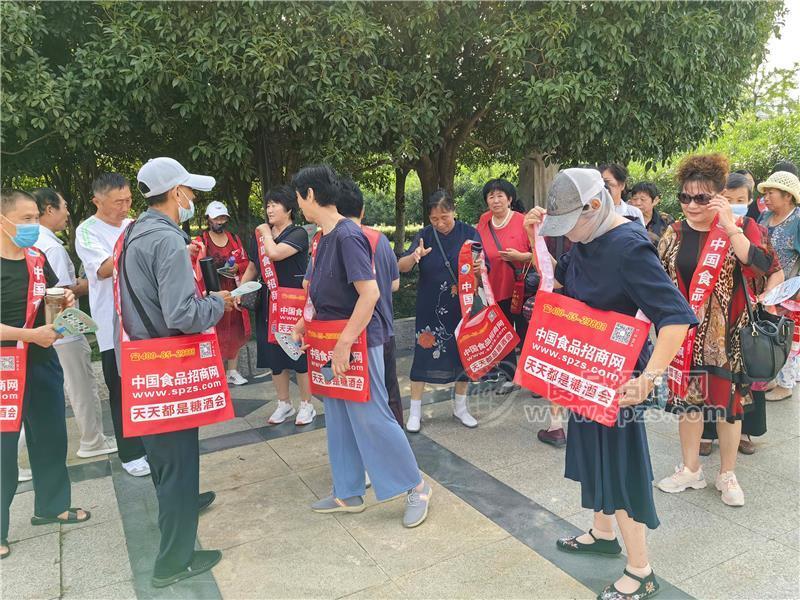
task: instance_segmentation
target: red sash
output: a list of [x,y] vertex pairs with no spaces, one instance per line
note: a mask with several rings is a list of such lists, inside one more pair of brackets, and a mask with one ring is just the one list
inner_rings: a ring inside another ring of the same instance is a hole
[[[488,372],[506,356],[514,350],[519,342],[519,338],[501,309],[496,305],[484,261],[480,275],[487,305],[475,315],[471,315],[477,291],[476,279],[473,269],[472,247],[474,242],[469,240],[464,242],[459,253],[458,273],[459,283],[459,301],[461,308],[462,318],[456,329],[456,340],[462,364],[468,377],[473,380],[477,380]],[[485,257],[481,249],[481,257],[485,262]]]
[[[723,228],[718,226],[718,217],[715,217],[710,230],[689,288],[689,303],[693,311],[701,322],[706,304],[717,282],[730,246],[730,241]],[[690,328],[680,349],[667,370],[668,382],[670,390],[679,397],[684,397],[688,389],[689,377],[692,365],[696,328]]]
[[533,249],[541,279],[529,327],[515,375],[515,382],[581,415],[607,426],[614,426],[619,409],[616,391],[629,380],[649,332],[649,323],[641,313],[634,317],[615,312],[595,309],[573,298],[553,293],[554,279],[553,268],[544,239],[535,231]]
[[120,371],[122,391],[123,432],[125,437],[159,434],[193,428],[229,420],[235,416],[216,334],[213,328],[203,333],[132,341],[124,329],[119,288],[119,261],[127,231],[118,240],[115,246],[113,279],[115,308],[120,322]]
[[291,334],[297,321],[303,316],[303,310],[306,303],[306,292],[301,288],[280,287],[277,276],[275,266],[268,256],[263,236],[257,235],[257,242],[258,254],[262,278],[269,289],[269,309],[267,317],[268,329],[268,343],[277,343],[275,332]]
[[367,402],[369,398],[369,380],[366,331],[362,331],[351,349],[352,360],[348,371],[342,376],[335,377],[332,381],[326,382],[321,369],[331,360],[333,350],[342,332],[347,324],[348,320],[322,321],[316,319],[306,323],[305,341],[310,347],[306,352],[308,359],[310,390],[312,395],[330,397],[357,402]]
[[[26,376],[28,344],[18,341],[15,347],[0,347],[0,432],[19,432],[21,427]],[[46,290],[46,280],[44,275],[45,255],[36,248],[26,248],[24,252],[29,277],[24,328],[31,328]]]
[[[234,246],[231,254],[234,258],[236,263],[239,267],[238,272],[234,279],[237,286],[240,286],[240,278],[239,274],[243,273],[249,261],[238,237],[225,230],[229,245]],[[203,235],[195,239],[202,243],[204,248],[198,253],[193,262],[193,267],[198,285],[201,295],[205,295],[205,287],[199,264],[199,259],[207,257],[207,248],[212,241],[208,232],[204,230]],[[237,307],[242,320],[244,335],[247,340],[252,334],[249,313],[245,308]]]

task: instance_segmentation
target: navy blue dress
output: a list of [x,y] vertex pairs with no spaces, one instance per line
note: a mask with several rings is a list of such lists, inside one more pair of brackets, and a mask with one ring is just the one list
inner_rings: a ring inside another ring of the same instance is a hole
[[[456,381],[467,381],[457,348],[454,332],[461,318],[460,308],[456,282],[445,264],[445,260],[435,241],[432,226],[428,225],[417,234],[404,255],[409,255],[418,247],[420,238],[424,241],[425,248],[433,248],[419,263],[419,276],[417,288],[414,356],[410,374],[410,380],[438,384],[444,384]],[[438,234],[445,254],[450,263],[453,273],[457,275],[459,251],[466,240],[480,241],[480,237],[475,228],[456,219],[454,228],[447,234]]]
[[[675,324],[697,325],[696,317],[683,296],[666,274],[653,245],[640,224],[626,223],[615,228],[588,244],[575,244],[559,261],[555,273],[556,279],[564,285],[564,293],[595,308],[634,315],[640,308],[657,328]],[[625,510],[631,518],[654,530],[659,524],[652,493],[653,478],[642,407],[628,407],[621,410],[616,426],[608,427],[592,421],[577,420],[571,412],[567,440],[565,477],[581,483],[582,507],[611,515],[617,510]],[[636,367],[640,372],[646,365],[652,350],[649,344],[643,350]]]

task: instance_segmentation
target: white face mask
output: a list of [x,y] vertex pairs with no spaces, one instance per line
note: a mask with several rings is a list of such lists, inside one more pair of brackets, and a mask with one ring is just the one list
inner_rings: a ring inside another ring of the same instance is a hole
[[616,213],[614,204],[610,194],[607,190],[603,189],[600,194],[600,206],[595,209],[589,208],[583,211],[576,224],[573,229],[566,233],[566,237],[573,243],[588,243],[608,232],[612,227],[616,219]]
[[734,215],[738,217],[742,217],[746,216],[749,208],[749,204],[731,204],[731,209]]
[[195,212],[195,208],[192,200],[187,197],[181,190],[180,193],[189,203],[189,207],[185,208],[178,202],[179,214],[179,222],[183,223],[189,220],[194,216]]

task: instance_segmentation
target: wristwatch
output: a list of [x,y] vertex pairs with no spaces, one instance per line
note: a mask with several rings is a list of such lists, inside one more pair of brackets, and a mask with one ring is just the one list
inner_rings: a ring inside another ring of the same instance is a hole
[[664,382],[664,372],[644,371],[642,374],[645,378],[651,381],[656,388],[661,386]]
[[744,234],[744,230],[740,227],[737,226],[737,227],[731,232],[726,231],[727,236],[730,238],[738,234]]

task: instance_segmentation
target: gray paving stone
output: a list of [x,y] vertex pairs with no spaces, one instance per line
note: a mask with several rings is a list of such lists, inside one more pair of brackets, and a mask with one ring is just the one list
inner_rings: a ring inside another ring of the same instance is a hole
[[741,600],[749,600],[755,598],[768,598],[783,599],[800,597],[800,579],[798,575],[799,553],[773,541],[768,541],[754,545],[746,551],[704,572],[681,583],[681,587],[698,598]]
[[77,597],[89,591],[125,580],[132,580],[133,576],[129,564],[126,541],[124,536],[121,521],[115,520],[76,530],[68,531],[62,535],[63,585],[64,591]]
[[339,598],[360,590],[388,582],[389,578],[369,555],[333,517],[322,519],[318,525],[280,533],[269,539],[255,541],[240,545],[225,551],[221,563],[212,571],[224,598]]
[[61,573],[59,535],[56,531],[48,534],[11,543],[12,555],[0,563],[0,574],[2,597],[21,600],[59,597],[61,590]]
[[34,491],[28,491],[23,493],[17,493],[12,501],[10,509],[9,538],[11,542],[37,537],[59,531],[59,524],[53,524],[32,526],[30,520],[34,513]]
[[202,545],[207,548],[224,549],[256,540],[271,539],[278,535],[288,535],[297,530],[318,525],[326,518],[310,510],[310,505],[317,499],[302,480],[295,474],[288,475],[220,491],[214,504],[201,518],[198,533]]
[[269,445],[292,470],[298,471],[320,466],[325,466],[329,464],[327,445],[327,430],[317,430],[269,441]]
[[218,491],[238,487],[242,485],[285,475],[289,473],[290,469],[268,444],[265,442],[203,455],[200,461],[201,489]]
[[567,576],[555,566],[538,555],[532,550],[512,537],[502,540],[442,561],[430,567],[396,579],[395,583],[400,588],[403,598],[425,597],[430,598],[495,598],[499,599],[543,597],[544,592],[549,599],[595,598],[596,593]]
[[82,590],[76,593],[66,590],[61,598],[68,599],[73,598],[77,600],[107,600],[111,599],[118,600],[136,600],[137,596],[132,581],[128,580],[118,582],[105,586],[90,590]]
[[776,538],[776,542],[777,541],[792,548],[796,550],[800,550],[800,529],[796,528],[795,529],[782,536]]

